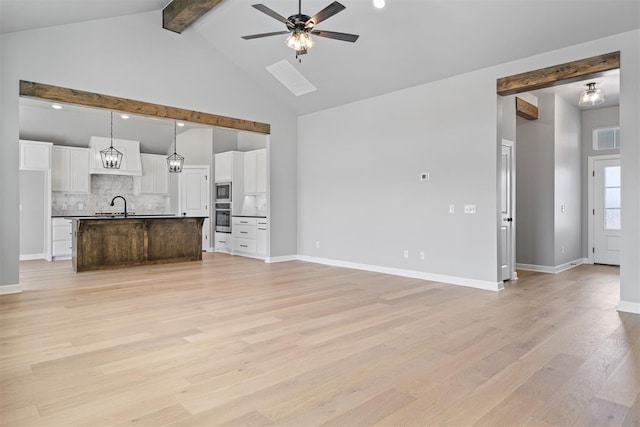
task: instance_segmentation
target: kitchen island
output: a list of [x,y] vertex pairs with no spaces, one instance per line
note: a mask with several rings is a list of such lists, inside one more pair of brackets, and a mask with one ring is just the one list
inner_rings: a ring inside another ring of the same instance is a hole
[[205,217],[163,216],[152,216],[71,217],[73,237],[72,244],[72,264],[75,272],[77,272],[135,266],[139,265],[202,260],[202,227]]

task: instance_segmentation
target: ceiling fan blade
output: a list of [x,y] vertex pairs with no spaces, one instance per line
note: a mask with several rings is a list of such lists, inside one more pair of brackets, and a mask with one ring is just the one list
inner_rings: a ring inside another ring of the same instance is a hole
[[347,8],[335,0],[334,2],[329,5],[325,8],[312,17],[311,17],[309,21],[312,21],[314,25],[316,25],[321,22],[329,18]]
[[328,31],[316,30],[312,30],[311,33],[318,36],[333,39],[350,42],[355,42],[359,37],[359,35],[350,34],[338,32]]
[[290,32],[285,30],[281,31],[273,32],[256,34],[252,35],[243,36],[240,38],[247,40],[259,38],[272,36],[277,35],[287,34]]
[[283,23],[289,27],[294,27],[294,24],[286,18],[274,11],[268,7],[262,4],[253,4],[252,7],[279,21]]

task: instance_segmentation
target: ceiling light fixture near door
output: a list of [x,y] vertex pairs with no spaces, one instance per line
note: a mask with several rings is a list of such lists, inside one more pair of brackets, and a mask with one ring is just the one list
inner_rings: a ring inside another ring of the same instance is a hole
[[579,106],[593,106],[601,104],[605,101],[604,97],[601,90],[596,88],[596,82],[591,82],[586,84],[587,88],[586,90],[582,92],[579,102]]
[[110,136],[110,147],[100,151],[103,167],[106,169],[120,169],[121,163],[122,163],[123,153],[122,153],[113,147],[113,110],[110,114],[111,119]]
[[373,4],[376,8],[381,9],[385,7],[386,5],[386,1],[384,0],[373,0]]
[[311,36],[312,35],[344,41],[354,42],[358,39],[359,35],[328,31],[316,30],[315,26],[321,22],[344,10],[345,6],[335,1],[312,17],[301,13],[301,0],[299,0],[299,8],[298,13],[285,18],[281,15],[266,6],[262,4],[257,4],[251,5],[256,9],[262,12],[286,25],[287,29],[282,31],[270,32],[245,36],[241,37],[246,40],[290,33],[286,41],[287,45],[295,51],[297,60],[299,56],[307,53],[310,48],[315,44]]
[[167,161],[168,167],[170,173],[181,173],[183,168],[184,161],[184,157],[178,154],[177,153],[177,124],[174,120],[174,153],[167,157]]

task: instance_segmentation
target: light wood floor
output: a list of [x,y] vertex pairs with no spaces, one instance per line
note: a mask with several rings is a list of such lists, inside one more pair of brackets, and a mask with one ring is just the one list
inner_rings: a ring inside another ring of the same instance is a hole
[[618,268],[603,266],[582,266],[557,275],[522,272],[520,280],[499,293],[300,262],[273,264],[220,254],[206,254],[203,262],[73,274],[69,262],[30,261],[21,263],[23,294],[0,296],[0,424],[4,426],[33,425],[283,425],[287,426],[430,425],[544,426],[549,425],[640,425],[640,316],[615,312],[618,295]]

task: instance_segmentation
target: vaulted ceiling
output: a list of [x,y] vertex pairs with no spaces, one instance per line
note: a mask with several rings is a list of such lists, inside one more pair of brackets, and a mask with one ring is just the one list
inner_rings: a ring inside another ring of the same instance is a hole
[[[286,17],[297,12],[297,2],[293,0],[224,0],[185,31],[196,31],[249,76],[300,114],[311,112],[362,99],[591,40],[640,27],[640,0],[388,0],[385,9],[375,9],[371,0],[339,0],[346,6],[345,10],[318,25],[319,29],[359,34],[361,38],[354,44],[316,37],[316,45],[298,63],[292,50],[286,46],[284,35],[244,41],[242,35],[283,30],[285,25],[250,7],[259,1]],[[2,8],[0,25],[2,33],[163,9],[168,0],[0,0]],[[269,73],[265,67],[286,59],[316,87],[317,91],[296,97]],[[302,0],[302,13],[314,15],[332,0]]]

